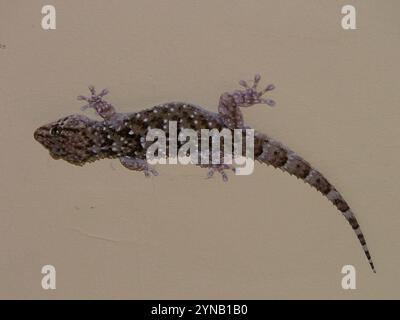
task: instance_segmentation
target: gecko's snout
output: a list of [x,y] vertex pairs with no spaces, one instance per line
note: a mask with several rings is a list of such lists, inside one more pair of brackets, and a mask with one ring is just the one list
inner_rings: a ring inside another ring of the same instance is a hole
[[39,141],[41,136],[43,135],[45,131],[43,126],[38,128],[34,131],[34,136],[35,140]]
[[34,133],[34,139],[37,141],[39,141],[40,137],[40,130],[39,129],[41,128],[39,128],[35,130]]
[[62,157],[59,153],[60,152],[55,152],[57,148],[57,141],[54,137],[55,134],[56,126],[52,124],[48,124],[40,127],[34,131],[34,139],[44,146],[45,148],[49,150],[50,155],[55,159],[58,159]]
[[34,131],[34,139],[40,143],[44,145],[47,139],[49,134],[49,130],[48,126],[42,126],[40,127]]

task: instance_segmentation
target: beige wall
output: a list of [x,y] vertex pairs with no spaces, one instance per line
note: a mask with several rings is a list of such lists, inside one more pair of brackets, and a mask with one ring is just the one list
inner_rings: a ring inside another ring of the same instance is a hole
[[[1,115],[0,138],[0,298],[368,298],[400,298],[399,181],[400,114],[399,69],[400,2],[396,0],[369,1],[281,1],[22,1],[0,0],[0,105]],[[105,160],[80,168],[53,159],[32,137],[37,126],[79,111],[78,94],[87,94],[87,84],[110,88],[109,100],[123,112],[136,111],[164,101],[181,100],[197,103],[215,111],[220,92],[237,88],[238,79],[250,79],[256,71],[262,74],[264,84],[272,82],[278,87],[272,95],[279,105],[273,109],[261,105],[244,111],[247,124],[276,138],[295,150],[322,171],[342,192],[355,212],[365,233],[378,273],[373,274],[351,229],[333,206],[317,192],[294,178],[272,168],[258,165],[251,177],[233,177],[225,185],[220,179],[204,180],[205,171],[195,167],[161,166],[159,177],[149,179],[121,167],[117,160]],[[51,3],[57,8],[57,30],[43,31],[40,24],[42,5]],[[356,5],[358,30],[344,31],[340,24],[342,4]],[[350,263],[357,268],[357,291],[344,291],[341,287],[341,267]],[[53,264],[57,271],[57,290],[44,291],[41,287],[41,266]]]

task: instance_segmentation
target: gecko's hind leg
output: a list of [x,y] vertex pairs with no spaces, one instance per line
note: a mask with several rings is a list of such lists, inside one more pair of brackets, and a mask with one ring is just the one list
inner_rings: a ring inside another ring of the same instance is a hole
[[107,89],[103,89],[99,94],[96,94],[96,90],[93,86],[89,86],[89,89],[91,93],[91,97],[86,97],[81,95],[76,98],[79,100],[83,100],[88,102],[89,103],[81,107],[82,110],[85,110],[89,108],[93,108],[99,116],[106,120],[107,120],[113,117],[116,113],[115,107],[103,99],[104,96],[108,94],[108,90]]
[[125,167],[131,170],[137,171],[141,171],[146,175],[144,176],[149,177],[152,175],[156,176],[159,174],[158,173],[155,168],[148,164],[146,160],[135,158],[130,157],[126,156],[127,157],[121,157],[120,160],[121,164]]
[[232,129],[237,128],[243,128],[244,124],[243,117],[240,107],[249,107],[258,104],[266,104],[273,107],[275,103],[272,99],[262,98],[265,93],[274,89],[274,85],[270,84],[264,89],[260,91],[256,90],[261,79],[261,76],[257,74],[254,78],[253,83],[251,86],[244,80],[239,81],[239,84],[245,89],[236,90],[232,93],[227,92],[221,95],[218,108],[219,113],[223,118],[224,123],[227,127]]

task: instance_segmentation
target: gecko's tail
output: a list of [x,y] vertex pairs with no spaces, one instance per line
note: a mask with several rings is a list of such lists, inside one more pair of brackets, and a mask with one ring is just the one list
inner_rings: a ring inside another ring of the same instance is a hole
[[341,195],[335,188],[321,173],[316,170],[307,162],[291,150],[280,143],[262,134],[256,133],[255,148],[255,158],[259,161],[271,165],[299,178],[319,191],[329,199],[343,215],[349,223],[357,236],[370,265],[374,273],[376,273],[374,265],[364,236],[354,214],[346,202]]

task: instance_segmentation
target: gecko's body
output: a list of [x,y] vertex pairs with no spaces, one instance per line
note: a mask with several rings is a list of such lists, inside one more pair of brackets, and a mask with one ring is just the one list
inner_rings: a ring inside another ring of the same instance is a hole
[[[146,158],[147,145],[144,139],[150,129],[161,129],[168,133],[168,123],[176,120],[177,130],[184,129],[192,129],[198,132],[202,129],[232,130],[245,128],[240,107],[247,107],[260,103],[275,105],[272,100],[261,98],[264,93],[273,89],[271,84],[262,92],[257,91],[257,85],[261,77],[257,75],[251,88],[245,81],[239,82],[245,89],[222,94],[219,102],[218,113],[211,112],[198,106],[189,103],[177,102],[166,103],[135,113],[117,113],[112,105],[102,99],[108,92],[104,90],[97,95],[93,87],[89,88],[93,94],[88,98],[80,96],[79,99],[89,101],[84,108],[91,107],[105,120],[101,121],[94,120],[82,115],[75,114],[43,126],[37,129],[34,134],[35,139],[45,146],[49,151],[51,156],[56,159],[63,159],[75,165],[80,165],[104,158],[119,158],[122,164],[129,169],[144,172],[146,176],[157,175],[157,171],[147,163]],[[280,143],[262,133],[255,131],[254,140],[254,156],[257,161],[271,165],[299,178],[318,190],[330,200],[344,216],[351,226],[356,234],[372,269],[375,273],[374,266],[364,237],[359,225],[353,213],[341,195],[328,181],[324,176],[298,155]],[[209,168],[209,177],[216,171],[222,174],[223,178],[227,181],[227,176],[224,170],[232,167],[225,164],[215,165],[200,165]]]

